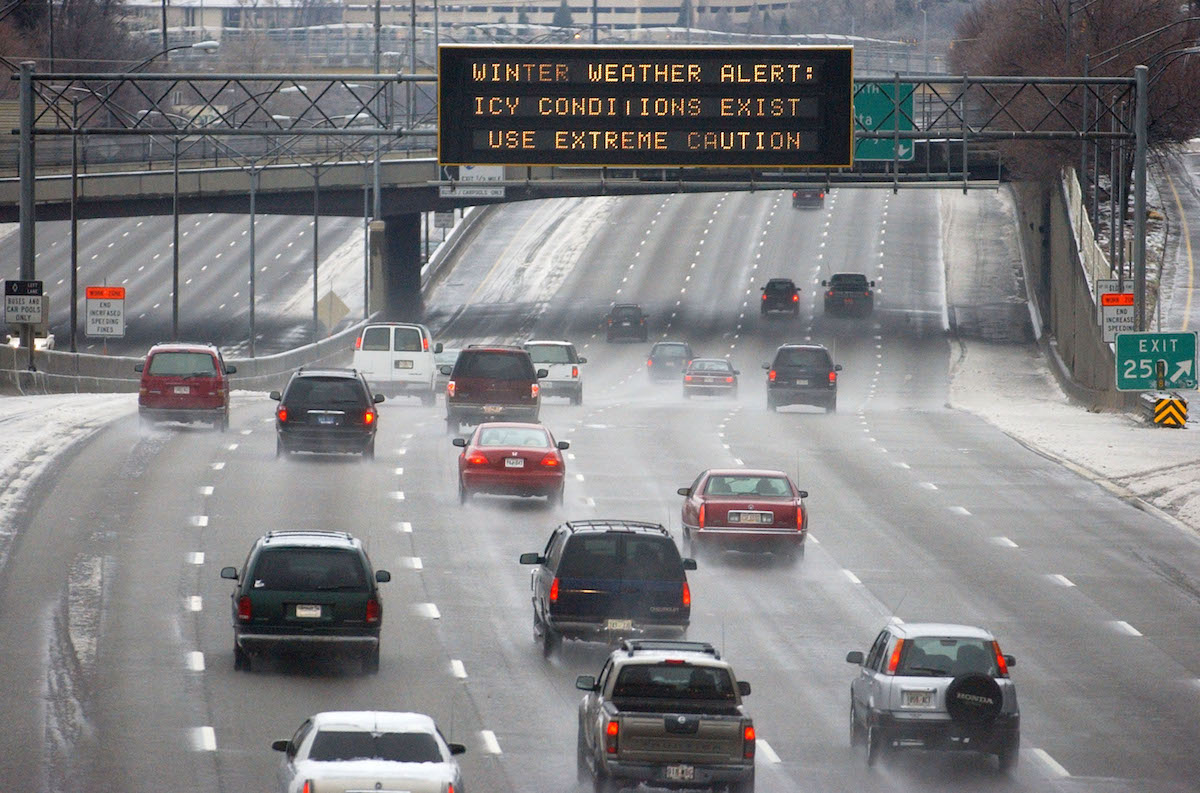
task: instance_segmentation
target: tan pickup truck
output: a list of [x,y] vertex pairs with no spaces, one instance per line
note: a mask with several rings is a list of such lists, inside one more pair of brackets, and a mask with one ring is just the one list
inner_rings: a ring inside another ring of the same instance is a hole
[[575,687],[587,692],[579,706],[577,770],[581,784],[591,778],[596,793],[609,793],[643,782],[655,788],[730,790],[736,793],[751,793],[754,789],[755,733],[753,723],[742,707],[742,697],[750,694],[750,683],[737,680],[730,665],[706,642],[629,640],[611,654],[598,676],[578,676]]

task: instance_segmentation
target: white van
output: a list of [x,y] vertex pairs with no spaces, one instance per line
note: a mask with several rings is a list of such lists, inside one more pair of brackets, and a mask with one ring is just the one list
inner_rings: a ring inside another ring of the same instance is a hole
[[548,370],[548,376],[539,380],[542,396],[560,396],[568,398],[572,404],[580,405],[583,399],[583,374],[581,365],[586,363],[587,359],[578,355],[573,344],[562,340],[531,340],[523,344],[536,368]]
[[356,341],[352,366],[365,376],[372,388],[388,395],[400,395],[407,394],[419,397],[424,405],[433,405],[436,399],[434,354],[442,351],[442,343],[433,344],[429,329],[423,325],[406,323],[377,323],[366,326]]

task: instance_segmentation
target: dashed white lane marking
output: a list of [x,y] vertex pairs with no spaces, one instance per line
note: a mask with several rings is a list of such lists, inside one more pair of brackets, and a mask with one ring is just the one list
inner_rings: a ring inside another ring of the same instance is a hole
[[893,464],[903,469],[908,470],[912,467],[905,463],[901,462],[897,462]]
[[412,527],[411,522],[405,521],[401,521],[396,523],[394,528],[398,531],[402,533],[412,533]]
[[198,488],[200,494],[204,496],[208,496],[213,494],[214,490],[214,486],[202,486]]
[[585,481],[584,476],[581,474],[575,474],[575,479],[580,482],[581,482]]
[[780,758],[765,739],[756,739],[756,744],[759,754],[765,756],[769,763],[778,764],[782,762]]
[[233,451],[237,449],[238,448],[238,444],[236,443],[232,443],[227,446],[227,450]]
[[397,454],[402,456],[406,454],[408,449],[404,448],[398,448],[396,452]]
[[194,750],[201,751],[215,752],[217,747],[216,744],[215,732],[211,726],[201,726],[203,727],[193,728],[191,732],[191,740]]
[[459,679],[463,679],[467,678],[467,673],[464,665],[462,661],[458,659],[451,659],[450,663],[451,671],[454,677]]
[[398,476],[400,476],[404,474],[404,468],[402,467],[396,467],[394,470],[394,474]]
[[960,515],[966,516],[970,516],[972,513],[964,507],[958,506],[953,506],[949,508],[950,511]]
[[1067,769],[1055,760],[1044,750],[1040,748],[1032,748],[1030,753],[1037,757],[1040,762],[1048,768],[1052,775],[1060,777],[1066,777],[1071,776]]
[[1048,576],[1051,580],[1060,585],[1066,587],[1075,587],[1075,584],[1065,576],[1060,574],[1052,574]]
[[745,464],[741,458],[734,458],[735,465],[742,466]]
[[594,508],[596,505],[595,499],[592,497],[587,497],[585,500],[586,505]]
[[1012,548],[1018,548],[1019,544],[1006,537],[1000,536],[991,538],[992,542],[1003,547]]
[[861,580],[851,571],[847,569],[843,569],[842,571],[845,576],[854,584],[862,584]]
[[1109,623],[1116,630],[1131,636],[1139,637],[1143,635],[1141,632],[1136,629],[1126,621],[1119,620]]
[[485,751],[490,754],[497,755],[502,753],[498,741],[494,732],[490,730],[482,730],[480,734],[485,746]]
[[420,557],[407,557],[402,560],[404,565],[415,570],[423,570],[423,563]]
[[187,668],[192,671],[200,672],[205,670],[205,661],[203,653],[198,651],[192,651],[187,654],[186,661]]
[[575,454],[573,453],[568,452],[567,458],[572,461],[576,459]]
[[419,604],[418,609],[421,614],[431,619],[440,619],[440,613],[435,603],[422,603],[424,604]]
[[202,596],[196,595],[192,595],[187,598],[185,603],[186,607],[189,611],[197,612],[201,611],[203,607],[202,602]]
[[206,527],[208,524],[208,516],[204,515],[199,515],[197,516],[193,516],[191,520],[193,526],[198,527]]
[[405,500],[405,495],[403,491],[393,491],[388,496],[394,500],[401,501]]
[[205,560],[205,552],[190,552],[187,557],[190,564],[197,565],[203,565]]
[[820,542],[816,537],[810,533],[807,538],[806,541],[814,544],[819,546]]
[[213,462],[210,467],[214,470],[218,471],[223,469],[225,466],[225,462]]
[[921,487],[930,490],[938,490],[938,487],[934,483],[928,482],[922,482],[917,484]]
[[244,429],[240,431],[240,435],[247,436],[251,434],[252,434],[253,430],[251,429]]

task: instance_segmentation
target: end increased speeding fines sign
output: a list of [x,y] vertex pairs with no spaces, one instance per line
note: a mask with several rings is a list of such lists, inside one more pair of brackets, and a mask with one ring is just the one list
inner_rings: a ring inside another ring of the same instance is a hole
[[125,320],[124,313],[125,287],[91,286],[85,288],[86,308],[85,334],[90,337],[114,337],[119,338],[125,336]]
[[438,48],[439,162],[444,165],[590,166],[843,167],[852,165],[853,87],[852,49],[847,47],[666,47],[504,46],[444,45]]

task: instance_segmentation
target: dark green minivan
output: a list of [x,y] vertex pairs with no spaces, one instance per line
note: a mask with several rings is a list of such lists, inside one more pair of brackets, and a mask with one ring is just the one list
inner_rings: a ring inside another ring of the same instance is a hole
[[234,633],[234,668],[250,672],[253,655],[292,651],[301,654],[319,652],[351,656],[361,661],[363,673],[377,673],[379,666],[379,637],[384,608],[376,584],[391,581],[388,570],[374,571],[360,541],[344,531],[272,531],[255,542],[241,573],[234,567],[222,567],[221,577],[238,582],[231,596]]

